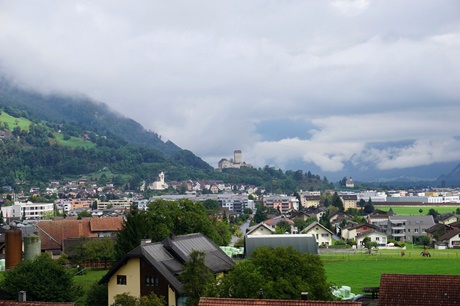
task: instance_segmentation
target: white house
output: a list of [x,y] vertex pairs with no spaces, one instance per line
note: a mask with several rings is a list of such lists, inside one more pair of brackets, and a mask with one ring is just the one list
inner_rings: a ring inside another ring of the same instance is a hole
[[246,235],[266,235],[273,234],[275,233],[275,229],[267,225],[262,222],[247,229]]
[[360,247],[364,247],[363,242],[366,237],[369,237],[371,242],[376,242],[378,245],[383,247],[387,245],[387,235],[383,233],[372,230],[368,230],[370,231],[361,232],[356,238],[356,242],[359,248]]
[[325,245],[332,245],[332,240],[333,232],[332,232],[324,226],[317,222],[314,222],[301,231],[301,234],[309,234],[315,237],[318,246]]

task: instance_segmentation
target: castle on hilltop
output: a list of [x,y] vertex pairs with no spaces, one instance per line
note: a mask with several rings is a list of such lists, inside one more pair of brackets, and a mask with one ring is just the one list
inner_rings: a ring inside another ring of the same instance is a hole
[[234,157],[229,160],[225,158],[222,158],[218,163],[218,170],[221,170],[227,168],[236,168],[238,169],[242,167],[252,167],[252,165],[244,163],[242,157],[242,151],[240,150],[235,150],[234,153]]

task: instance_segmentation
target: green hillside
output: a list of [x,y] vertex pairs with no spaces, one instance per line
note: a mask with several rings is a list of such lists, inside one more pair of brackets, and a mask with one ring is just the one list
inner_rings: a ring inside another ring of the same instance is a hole
[[[140,124],[113,112],[105,104],[94,102],[83,97],[47,96],[14,87],[0,77],[0,186],[17,186],[18,183],[37,186],[46,186],[51,179],[83,178],[111,180],[117,188],[137,189],[143,181],[154,181],[160,172],[165,172],[168,181],[207,180],[219,180],[225,183],[252,185],[264,188],[270,192],[291,193],[300,190],[316,190],[331,186],[327,179],[301,171],[283,171],[266,166],[262,168],[226,169],[220,173],[190,151],[181,149],[171,142],[163,142],[156,133],[146,131]],[[111,175],[101,175],[103,169],[108,169]]]

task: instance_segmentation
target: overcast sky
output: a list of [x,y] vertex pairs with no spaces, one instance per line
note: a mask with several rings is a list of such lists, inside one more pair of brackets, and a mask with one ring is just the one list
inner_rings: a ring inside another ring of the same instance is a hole
[[235,149],[242,149],[244,161],[259,167],[269,164],[284,169],[295,160],[313,164],[323,171],[340,171],[346,162],[384,169],[404,168],[460,160],[460,1],[456,0],[392,0],[242,1],[150,1],[0,1],[0,72],[22,84],[46,92],[82,93],[135,120],[185,149],[189,149],[215,167],[221,158],[231,158]]

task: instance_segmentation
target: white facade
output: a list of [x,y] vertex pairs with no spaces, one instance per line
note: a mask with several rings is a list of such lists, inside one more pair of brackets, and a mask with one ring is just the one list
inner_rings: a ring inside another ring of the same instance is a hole
[[149,189],[154,190],[164,190],[168,188],[169,187],[168,185],[164,180],[165,176],[163,172],[161,172],[158,176],[158,181],[156,181],[152,183],[148,186]]
[[26,220],[31,220],[29,219],[35,220],[42,219],[46,215],[52,215],[54,212],[54,203],[31,203],[33,202],[22,203],[18,202],[11,206],[2,207],[2,212],[4,217],[13,218],[17,218],[22,219],[24,216]]

